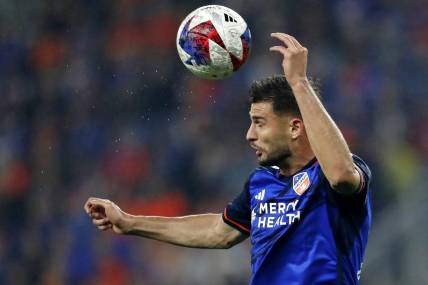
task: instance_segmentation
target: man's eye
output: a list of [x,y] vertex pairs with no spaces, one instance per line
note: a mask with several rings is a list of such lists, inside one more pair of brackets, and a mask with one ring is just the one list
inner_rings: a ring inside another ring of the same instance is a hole
[[265,123],[263,120],[255,119],[254,121],[253,119],[253,124],[257,127],[262,127],[266,124]]

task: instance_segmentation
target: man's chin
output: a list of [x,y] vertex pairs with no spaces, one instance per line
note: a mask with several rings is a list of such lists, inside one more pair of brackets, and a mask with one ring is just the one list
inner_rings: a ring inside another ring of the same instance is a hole
[[265,161],[260,161],[257,163],[261,166],[266,166],[264,167],[271,166],[273,165]]
[[266,166],[264,167],[275,165],[275,164],[272,160],[264,159],[260,159],[259,158],[258,163],[261,166]]
[[262,159],[264,158],[260,157],[258,159],[258,164],[261,166],[266,166],[264,167],[271,166],[278,166],[282,164],[289,156],[288,152],[284,154],[277,157],[269,157]]

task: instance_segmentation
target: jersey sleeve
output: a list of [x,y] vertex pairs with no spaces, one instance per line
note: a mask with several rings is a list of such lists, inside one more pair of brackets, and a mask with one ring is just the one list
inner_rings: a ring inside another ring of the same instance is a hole
[[228,203],[228,204],[224,210],[222,216],[224,222],[239,231],[247,235],[251,234],[250,233],[251,225],[251,213],[250,204],[249,185],[249,181],[247,181],[242,191],[235,199]]
[[370,170],[366,163],[359,157],[355,155],[353,155],[353,160],[357,170],[360,174],[361,179],[360,182],[359,188],[357,192],[359,194],[363,193],[363,197],[367,195],[368,187],[372,178],[372,175]]
[[349,206],[352,208],[361,206],[365,204],[367,200],[369,189],[369,187],[372,177],[371,171],[365,162],[359,157],[355,155],[352,155],[354,164],[355,164],[356,168],[360,175],[360,184],[357,191],[353,195],[347,196],[341,194],[334,191],[333,192],[336,199],[340,204]]

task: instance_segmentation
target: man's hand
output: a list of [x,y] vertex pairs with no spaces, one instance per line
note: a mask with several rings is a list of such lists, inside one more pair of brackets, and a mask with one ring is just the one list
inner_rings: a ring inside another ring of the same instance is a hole
[[272,33],[271,36],[281,41],[284,44],[280,46],[274,46],[270,48],[270,51],[275,51],[281,53],[283,57],[282,65],[285,77],[290,85],[292,87],[303,80],[307,80],[306,69],[307,71],[307,60],[308,50],[304,47],[293,37],[289,35],[282,33]]
[[110,229],[119,234],[126,234],[130,229],[129,223],[127,219],[128,215],[124,212],[115,204],[109,200],[96,198],[89,198],[85,204],[84,209],[91,218],[94,225],[96,225],[98,229],[104,231]]

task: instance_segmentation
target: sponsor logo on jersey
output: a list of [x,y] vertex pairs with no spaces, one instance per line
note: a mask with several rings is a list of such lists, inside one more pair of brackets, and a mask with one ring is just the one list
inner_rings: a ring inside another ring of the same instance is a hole
[[293,176],[293,189],[298,195],[302,195],[309,187],[310,185],[310,181],[309,176],[307,172],[301,172]]
[[288,202],[264,202],[260,203],[256,213],[253,208],[252,211],[252,225],[255,220],[258,222],[256,224],[257,228],[274,228],[280,226],[287,226],[292,224],[300,220],[300,211],[297,206],[299,200],[298,199]]

